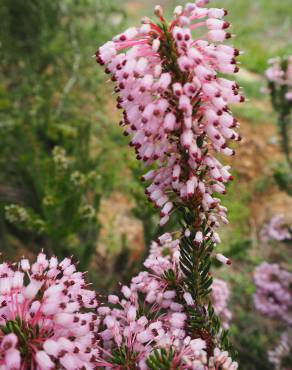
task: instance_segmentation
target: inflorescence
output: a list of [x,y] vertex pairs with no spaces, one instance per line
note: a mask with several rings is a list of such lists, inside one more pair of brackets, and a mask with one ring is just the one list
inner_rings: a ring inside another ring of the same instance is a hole
[[[100,48],[97,54],[97,61],[105,66],[105,70],[116,84],[115,91],[118,95],[117,107],[123,109],[123,119],[120,124],[124,129],[124,134],[132,136],[130,144],[136,151],[137,159],[142,161],[148,166],[155,162],[157,168],[144,175],[143,179],[152,183],[145,189],[149,198],[157,207],[161,208],[161,225],[166,223],[173,209],[186,204],[198,211],[198,216],[209,223],[217,225],[217,217],[226,222],[225,208],[220,205],[220,201],[214,194],[225,194],[225,184],[232,179],[228,166],[224,166],[214,157],[215,153],[221,153],[228,156],[235,153],[228,145],[227,140],[241,140],[235,129],[239,125],[229,109],[228,104],[243,102],[244,98],[236,83],[220,76],[227,73],[236,73],[238,69],[235,57],[240,54],[238,50],[220,43],[233,35],[226,31],[230,24],[222,19],[227,12],[222,9],[210,9],[199,7],[194,4],[189,4],[184,8],[176,7],[174,19],[169,25],[164,18],[160,6],[155,11],[159,19],[159,24],[152,23],[149,19],[144,19],[141,28],[130,28]],[[192,31],[206,28],[206,39],[193,38]]]
[[[139,364],[138,369],[158,369],[165,361],[171,368],[202,369],[216,368],[233,369],[238,367],[224,350],[229,350],[226,328],[231,315],[226,305],[228,298],[228,289],[224,282],[213,280],[210,270],[213,257],[227,266],[232,261],[214,249],[221,241],[216,229],[222,223],[228,223],[225,207],[221,205],[220,195],[225,194],[227,183],[232,179],[229,166],[221,164],[217,157],[235,155],[234,149],[230,147],[229,140],[240,141],[242,137],[235,131],[239,124],[232,114],[229,106],[245,100],[236,82],[227,79],[224,75],[236,73],[239,69],[236,60],[241,51],[222,43],[233,36],[228,30],[230,24],[222,18],[228,13],[223,9],[205,8],[206,0],[175,7],[173,21],[165,20],[161,6],[154,7],[158,22],[143,17],[141,27],[131,27],[99,48],[96,54],[97,62],[103,66],[115,84],[114,90],[117,95],[117,108],[122,110],[123,118],[120,123],[126,136],[131,135],[130,145],[135,150],[136,158],[152,169],[141,178],[148,183],[145,191],[148,198],[160,211],[160,226],[166,225],[172,214],[176,213],[182,227],[180,231],[164,233],[152,246],[145,266],[151,271],[143,272],[133,279],[130,288],[121,288],[125,298],[111,297],[111,304],[118,304],[119,308],[100,307],[105,315],[110,315],[104,334],[110,348],[114,348],[113,363]],[[222,356],[218,364],[213,354],[223,352]],[[112,358],[105,354],[106,361]]]
[[133,277],[129,286],[122,286],[120,295],[109,295],[107,302],[97,302],[96,294],[88,288],[83,276],[68,257],[60,262],[54,257],[49,259],[41,252],[32,266],[25,258],[18,264],[1,263],[0,271],[0,369],[35,369],[39,370],[68,369],[102,369],[155,370],[159,369],[234,370],[239,366],[234,360],[227,336],[227,329],[231,314],[228,308],[229,291],[226,282],[213,278],[210,269],[214,258],[228,266],[232,261],[214,249],[221,240],[216,230],[221,222],[228,223],[225,207],[221,205],[219,195],[225,194],[227,183],[232,179],[229,166],[224,165],[217,159],[218,155],[232,156],[235,152],[229,144],[230,140],[239,141],[240,137],[236,130],[239,124],[230,111],[230,104],[243,102],[244,98],[236,82],[226,79],[225,74],[235,73],[239,70],[236,59],[240,51],[222,42],[234,36],[226,30],[231,26],[223,19],[227,12],[223,9],[205,8],[206,0],[199,0],[184,7],[175,7],[173,21],[167,23],[160,6],[155,6],[156,23],[147,18],[143,18],[141,27],[131,27],[99,48],[96,58],[115,83],[115,91],[118,95],[117,105],[123,112],[122,126],[125,134],[131,136],[130,144],[135,150],[137,158],[152,168],[142,177],[148,184],[146,190],[147,197],[160,211],[160,225],[165,225],[173,213],[177,214],[182,229],[164,233],[151,246],[150,253],[144,264],[146,270]]
[[23,259],[17,264],[0,263],[0,368],[9,370],[24,369],[34,369],[47,370],[59,368],[68,370],[77,369],[94,369],[93,365],[99,352],[95,344],[99,320],[96,313],[97,301],[94,291],[89,290],[82,272],[77,272],[75,266],[68,257],[60,262],[54,257],[48,259],[44,253],[40,253],[32,266],[27,259]]
[[254,280],[256,287],[256,292],[254,296],[254,303],[257,310],[262,314],[275,319],[283,321],[290,325],[292,324],[292,297],[291,293],[292,277],[292,273],[282,269],[278,264],[271,264],[264,262],[255,269],[254,276]]

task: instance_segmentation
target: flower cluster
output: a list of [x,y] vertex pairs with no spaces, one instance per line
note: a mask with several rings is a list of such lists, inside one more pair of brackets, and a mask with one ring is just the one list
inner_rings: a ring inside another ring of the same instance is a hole
[[264,227],[261,233],[261,237],[263,241],[274,240],[281,241],[288,240],[292,239],[292,235],[287,225],[285,224],[283,215],[275,215]]
[[[147,369],[153,351],[157,348],[166,348],[173,351],[172,363],[186,368],[201,369],[216,369],[220,364],[225,369],[235,370],[237,365],[226,352],[216,348],[208,347],[208,342],[198,338],[189,337],[186,323],[187,315],[185,307],[195,305],[189,293],[181,293],[182,274],[179,267],[179,240],[171,238],[170,234],[163,234],[151,247],[150,254],[144,263],[149,271],[143,271],[133,278],[129,287],[123,286],[121,290],[122,298],[112,294],[108,298],[108,304],[100,306],[96,312],[97,304],[95,293],[87,289],[82,273],[77,272],[74,264],[67,258],[60,262],[54,257],[48,259],[44,253],[39,254],[35,263],[31,264],[24,258],[17,264],[1,263],[0,268],[0,368],[11,369],[36,368],[40,370],[61,369],[74,369],[117,368],[121,361],[132,368]],[[226,288],[223,282],[215,279],[214,284],[213,303],[219,314],[224,313],[227,296]],[[167,276],[172,270],[172,282]],[[177,284],[172,284],[175,279]]]
[[53,148],[52,155],[52,156],[54,163],[59,171],[63,171],[67,170],[70,162],[66,152],[65,149],[57,146]]
[[30,210],[16,204],[5,205],[4,211],[5,209],[5,216],[8,221],[13,224],[21,228],[27,228],[28,230],[32,230],[40,234],[44,233],[46,229],[46,222],[39,217]]
[[260,313],[268,316],[269,317],[284,321],[291,325],[292,323],[292,293],[291,289],[292,279],[292,273],[291,273],[280,268],[279,264],[271,264],[264,262],[256,268],[254,274],[254,280],[256,287],[256,292],[254,296],[254,301],[255,307]]
[[291,358],[292,350],[292,345],[291,347],[292,339],[292,332],[290,331],[285,331],[281,336],[279,344],[277,345],[275,349],[268,352],[268,356],[269,360],[274,366],[275,370],[289,370],[290,366],[288,369],[284,364],[287,359]]
[[[157,242],[153,242],[150,248],[150,254],[144,263],[145,267],[151,270],[152,276],[157,276],[159,280],[168,271],[172,270],[174,273],[175,279],[178,284],[182,278],[182,274],[179,263],[180,257],[179,243],[180,243],[179,239],[173,240],[169,233],[166,233],[159,237]],[[228,308],[228,304],[230,293],[227,283],[220,279],[213,279],[211,297],[215,313],[220,317],[222,326],[228,328],[231,317],[231,313]],[[189,295],[185,294],[186,303],[191,301]],[[152,296],[158,297],[157,292]]]
[[[169,25],[163,17],[162,9],[158,6],[154,10],[161,23],[156,24],[147,19],[143,19],[141,27],[128,29],[98,49],[97,61],[106,67],[105,71],[111,75],[111,79],[116,82],[115,92],[118,93],[117,107],[123,109],[123,119],[120,124],[125,128],[124,134],[133,136],[130,143],[135,149],[138,159],[144,161],[148,167],[155,161],[158,167],[144,175],[143,179],[151,182],[146,191],[149,198],[157,207],[161,208],[161,226],[167,222],[172,211],[181,204],[188,204],[197,209],[201,218],[206,219],[213,225],[217,225],[216,213],[223,222],[227,222],[225,213],[226,209],[220,205],[220,201],[214,194],[225,193],[225,185],[232,177],[227,166],[223,166],[214,156],[214,151],[229,156],[235,153],[227,144],[227,140],[240,140],[240,136],[233,130],[239,125],[229,110],[229,104],[244,102],[243,98],[236,83],[219,76],[222,74],[238,72],[235,58],[239,53],[238,49],[220,43],[233,36],[226,31],[230,24],[222,19],[226,14],[225,9],[203,8],[197,4],[189,3],[183,8],[179,6],[175,8],[173,20]],[[192,31],[205,27],[207,40],[193,37]]]
[[[109,352],[104,354],[103,360],[117,364],[127,362],[127,367],[150,368],[159,368],[158,364],[151,366],[153,348],[166,350],[163,356],[173,356],[172,367],[202,369],[223,367],[232,369],[238,366],[227,356],[223,362],[216,363],[217,354],[221,356],[220,350],[230,347],[223,327],[227,327],[230,314],[227,308],[228,290],[223,282],[213,281],[210,269],[213,257],[225,264],[230,264],[230,260],[221,254],[212,252],[221,239],[215,230],[221,221],[227,223],[226,208],[221,205],[217,194],[225,194],[225,185],[232,179],[229,166],[225,166],[216,159],[216,153],[229,156],[235,153],[229,145],[229,140],[239,141],[241,136],[234,130],[239,124],[230,111],[230,104],[243,102],[244,98],[237,83],[227,79],[222,75],[238,72],[236,58],[241,52],[221,42],[233,36],[227,30],[229,23],[223,19],[227,12],[223,9],[204,7],[208,1],[200,0],[195,3],[188,3],[185,7],[177,6],[174,11],[174,18],[170,23],[166,21],[161,6],[155,6],[155,14],[159,20],[156,24],[148,18],[142,18],[142,27],[131,27],[101,47],[96,54],[97,60],[116,85],[117,105],[123,112],[122,126],[126,135],[131,135],[130,146],[134,147],[137,158],[153,168],[141,178],[149,183],[145,192],[149,199],[160,211],[160,226],[165,225],[172,213],[177,212],[182,228],[175,240],[170,233],[163,234],[151,247],[150,254],[145,264],[149,272],[143,272],[133,279],[130,288],[122,287],[124,298],[110,297],[112,308],[101,306],[99,312],[104,314],[102,340]],[[203,38],[194,36],[195,31],[199,36],[205,30],[206,34]],[[224,321],[222,325],[218,316]],[[199,351],[198,342],[202,345]]]
[[228,328],[229,326],[229,322],[232,316],[231,312],[228,308],[229,297],[230,295],[230,291],[226,282],[220,279],[215,279],[213,280],[211,297],[214,308],[216,314],[220,317],[223,328]]
[[[221,364],[223,369],[236,369],[238,365],[230,357],[226,351],[222,351],[218,348],[213,349],[208,347],[207,341],[197,338],[193,339],[189,336],[186,322],[187,314],[185,307],[195,305],[189,293],[182,293],[180,285],[182,275],[179,268],[179,240],[172,239],[170,234],[165,234],[152,243],[149,256],[144,264],[149,270],[141,272],[132,279],[130,286],[124,286],[120,289],[124,297],[120,298],[116,295],[109,295],[108,300],[109,304],[99,307],[98,312],[101,317],[101,330],[99,334],[102,339],[103,345],[102,355],[99,363],[109,368],[117,368],[118,363],[130,368],[149,369],[149,361],[154,350],[162,348],[172,351],[171,365],[187,369],[217,369]],[[228,297],[228,290],[224,282],[218,280],[214,280],[215,289],[213,295],[214,305],[220,313],[226,314],[226,301]]]
[[266,71],[266,77],[270,83],[280,86],[285,87],[285,97],[287,101],[292,101],[292,56],[285,58],[273,58],[268,61],[270,67]]
[[281,177],[281,184],[287,184],[283,186],[285,187],[289,194],[289,185],[291,181],[289,176],[292,170],[291,145],[290,143],[291,139],[291,134],[290,129],[291,125],[292,99],[292,56],[287,57],[277,58],[270,60],[271,67],[266,72],[271,100],[272,105],[278,116],[278,123],[282,150],[286,158],[290,171],[286,173],[280,170],[278,173],[279,181]]
[[0,368],[13,370],[20,369],[29,369],[48,370],[57,368],[70,370],[75,369],[94,369],[98,351],[96,345],[96,334],[99,322],[96,313],[97,302],[94,292],[88,289],[82,273],[76,271],[75,266],[68,257],[60,262],[54,257],[48,259],[44,253],[39,253],[36,262],[31,265],[27,259],[23,259],[17,264],[0,263]]

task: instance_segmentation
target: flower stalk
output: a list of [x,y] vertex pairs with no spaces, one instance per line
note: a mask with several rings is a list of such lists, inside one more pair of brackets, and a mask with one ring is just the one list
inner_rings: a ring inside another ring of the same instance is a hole
[[266,77],[268,81],[268,86],[271,98],[272,105],[278,116],[278,123],[282,150],[285,156],[290,169],[292,169],[291,146],[290,139],[291,131],[292,92],[292,56],[287,57],[269,59],[270,66],[266,72]]
[[[229,146],[229,140],[241,141],[241,137],[234,129],[239,126],[237,120],[233,118],[230,108],[231,104],[244,102],[244,98],[237,83],[224,78],[225,74],[238,72],[236,58],[240,53],[237,49],[221,43],[233,35],[225,30],[231,25],[222,18],[228,13],[223,9],[205,8],[202,1],[175,8],[173,21],[167,22],[164,18],[162,8],[158,6],[154,9],[159,22],[143,19],[141,27],[129,29],[101,47],[96,54],[98,61],[116,84],[117,107],[123,111],[123,119],[120,123],[126,135],[131,135],[130,145],[135,149],[137,159],[153,168],[142,177],[148,184],[145,192],[149,199],[160,211],[160,226],[166,225],[172,214],[177,213],[182,228],[178,233],[176,258],[178,263],[163,272],[163,280],[174,289],[177,304],[184,313],[184,335],[190,338],[202,340],[208,357],[212,357],[216,347],[229,348],[226,332],[222,329],[219,318],[215,314],[210,297],[213,281],[210,270],[214,257],[225,265],[230,265],[230,260],[214,250],[221,241],[216,231],[221,222],[227,223],[226,208],[222,206],[217,194],[225,194],[227,183],[232,179],[229,166],[222,165],[216,157],[218,153],[228,156],[236,154]],[[167,232],[159,238],[161,246],[170,237]],[[193,36],[200,30],[207,32],[203,38]],[[158,353],[152,359],[155,363],[160,358]],[[176,363],[172,352],[168,352],[169,356]]]

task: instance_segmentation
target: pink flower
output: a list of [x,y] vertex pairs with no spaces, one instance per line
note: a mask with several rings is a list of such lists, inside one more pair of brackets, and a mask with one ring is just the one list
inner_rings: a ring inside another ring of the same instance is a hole
[[12,333],[5,335],[1,341],[0,348],[0,368],[7,369],[7,370],[12,369],[20,369],[21,363],[21,359],[19,351],[16,348],[17,342],[18,340],[16,335]]
[[87,369],[93,369],[95,358],[99,353],[96,345],[95,333],[99,323],[95,310],[98,305],[93,291],[88,290],[82,273],[77,272],[73,263],[67,258],[60,262],[54,257],[48,259],[44,253],[40,253],[35,263],[30,266],[28,260],[22,259],[19,264],[13,264],[1,263],[0,271],[0,368],[13,369],[35,368],[41,370],[49,370],[57,367],[61,369],[79,369],[83,367]]
[[[235,59],[239,52],[234,47],[217,44],[232,36],[225,31],[230,25],[222,19],[226,12],[221,9],[208,9],[203,7],[208,1],[199,1],[195,4],[187,4],[185,8],[177,7],[174,12],[174,18],[167,29],[152,23],[148,18],[141,27],[129,29],[101,47],[97,53],[97,61],[106,67],[106,71],[116,83],[115,91],[118,95],[117,106],[123,110],[123,120],[121,124],[125,130],[125,134],[133,136],[130,143],[135,149],[138,159],[144,161],[146,166],[156,162],[156,169],[145,174],[144,179],[152,183],[146,189],[149,200],[161,209],[161,226],[168,222],[169,216],[180,204],[202,198],[205,214],[212,213],[218,218],[226,221],[225,211],[215,193],[225,193],[225,184],[232,179],[228,168],[214,158],[214,153],[219,152],[228,156],[235,154],[228,146],[228,140],[240,140],[240,136],[233,130],[238,124],[230,113],[229,104],[242,102],[244,98],[235,82],[219,77],[218,73],[234,73],[238,71]],[[207,27],[207,37],[211,42],[193,37],[192,30]],[[164,22],[162,9],[158,6],[155,13]],[[213,226],[219,225],[210,220]]]
[[288,101],[292,101],[292,91],[290,91],[292,90],[288,91],[285,95],[286,100]]
[[[123,118],[121,122],[125,135],[131,135],[130,145],[135,149],[137,159],[152,167],[142,178],[149,183],[145,192],[152,204],[161,209],[160,225],[166,225],[172,213],[179,210],[183,227],[181,231],[163,234],[151,246],[149,255],[144,264],[147,269],[132,279],[129,287],[121,287],[122,298],[109,297],[109,307],[101,306],[98,310],[101,317],[100,336],[104,344],[99,361],[108,368],[115,368],[118,363],[127,368],[146,369],[154,349],[162,348],[173,353],[172,368],[191,369],[237,369],[237,363],[233,362],[228,353],[216,348],[213,354],[206,351],[206,342],[196,330],[193,316],[195,312],[212,326],[213,311],[205,306],[211,303],[211,279],[209,269],[213,256],[226,265],[231,261],[220,253],[213,254],[213,247],[221,241],[216,231],[221,221],[227,224],[226,211],[216,194],[224,194],[226,184],[232,179],[229,166],[224,166],[214,157],[219,153],[227,156],[234,155],[234,150],[229,147],[229,140],[242,140],[235,130],[238,125],[231,112],[230,105],[245,101],[239,87],[235,82],[219,76],[223,74],[239,72],[235,61],[240,51],[221,42],[233,36],[227,30],[229,23],[222,19],[226,14],[225,9],[205,8],[206,0],[175,7],[173,20],[169,23],[165,21],[161,6],[155,6],[155,13],[160,22],[156,24],[147,18],[143,18],[141,27],[128,29],[98,49],[96,57],[114,83],[117,96],[117,108],[122,109]],[[221,288],[214,289],[214,300],[218,299],[217,312],[223,316],[226,324],[229,312],[226,307],[228,295],[224,286],[217,284]],[[197,29],[203,29],[206,38],[194,37]],[[219,338],[210,334],[209,340],[216,346]],[[194,337],[188,336],[189,331]]]
[[254,301],[255,307],[261,314],[269,316],[269,317],[279,319],[291,325],[292,323],[292,295],[291,291],[292,277],[292,273],[281,269],[279,265],[275,264],[271,264],[264,262],[256,268],[254,274],[254,280],[256,287],[256,292],[254,295]]
[[228,309],[228,305],[230,296],[230,292],[228,286],[226,282],[220,279],[215,279],[213,280],[212,289],[212,293],[211,297],[214,307],[215,312],[221,319],[222,326],[226,329],[229,327],[229,322],[232,316],[230,310]]
[[292,235],[287,225],[285,224],[283,215],[276,215],[272,217],[270,221],[266,224],[261,232],[261,238],[263,241],[274,240],[280,241],[292,239]]
[[280,340],[278,344],[274,350],[272,350],[268,351],[268,357],[269,361],[273,364],[275,369],[278,370],[290,370],[285,365],[286,360],[291,356],[291,352],[292,334],[291,329],[289,329],[281,335]]
[[284,74],[280,67],[280,60],[276,58],[274,59],[272,59],[268,62],[272,65],[266,71],[266,77],[269,81],[274,82],[278,84],[283,84],[284,82],[284,78],[283,80]]
[[[97,364],[105,364],[110,368],[116,368],[108,349],[117,351],[121,345],[128,352],[128,361],[125,365],[129,367],[147,368],[146,363],[147,359],[155,348],[171,348],[175,349],[174,364],[184,366],[200,366],[205,370],[209,360],[210,369],[216,369],[215,365],[226,364],[226,369],[236,369],[238,365],[229,358],[227,352],[221,352],[218,348],[208,361],[205,350],[207,344],[200,338],[192,339],[187,335],[186,324],[186,307],[195,305],[191,295],[187,291],[183,295],[183,302],[181,302],[178,292],[182,292],[182,274],[179,263],[180,254],[179,249],[179,240],[173,239],[170,233],[165,233],[158,238],[158,242],[153,242],[150,249],[150,253],[144,264],[148,271],[143,271],[131,279],[130,286],[122,286],[121,291],[123,298],[111,295],[108,297],[109,307],[100,306],[98,310],[101,320],[99,335],[103,339],[103,344]],[[223,327],[227,328],[231,315],[227,307],[229,298],[229,290],[225,282],[218,279],[214,279],[212,287],[211,299],[213,303],[216,314],[222,319]],[[165,274],[171,269],[174,273],[174,277],[177,283],[177,287],[171,290]]]
[[[271,82],[277,84],[275,85],[280,85],[284,86],[285,85],[290,88],[292,87],[292,56],[288,56],[290,57],[280,59],[282,58],[279,57],[273,58],[268,61],[268,62],[271,66],[266,70],[266,78]],[[284,70],[283,68],[283,61],[286,61],[287,66]]]

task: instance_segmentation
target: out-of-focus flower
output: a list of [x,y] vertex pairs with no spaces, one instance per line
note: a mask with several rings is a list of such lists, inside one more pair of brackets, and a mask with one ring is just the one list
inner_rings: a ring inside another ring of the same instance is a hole
[[[281,144],[282,150],[286,157],[291,172],[292,168],[292,159],[290,153],[291,146],[290,143],[290,134],[291,136],[290,128],[291,124],[292,98],[292,55],[287,57],[280,57],[272,59],[268,62],[272,65],[267,69],[266,74],[272,105],[278,115],[278,120],[279,130],[281,137]],[[281,181],[282,184],[289,183],[289,175],[288,178]],[[283,187],[287,187],[287,191],[289,192],[289,185]]]
[[288,88],[292,88],[292,56],[290,56],[286,58],[280,58],[278,57],[270,59],[268,62],[270,66],[266,71],[266,76],[269,81],[279,85],[287,86]]
[[285,223],[283,215],[276,215],[271,218],[271,219],[264,227],[262,230],[261,234],[261,238],[263,241],[274,240],[280,241],[292,239],[292,235],[288,227]]
[[31,265],[28,260],[22,259],[19,264],[12,264],[4,263],[0,264],[0,368],[9,370],[26,369],[48,370],[57,368],[70,370],[79,369],[95,369],[94,362],[98,354],[96,343],[96,333],[99,323],[95,311],[97,304],[95,292],[88,290],[82,273],[76,271],[75,266],[68,257],[60,262],[54,257],[48,259],[44,253],[39,253],[36,262]]
[[292,91],[288,91],[285,95],[285,97],[287,101],[292,101]]
[[275,370],[291,370],[291,367],[287,368],[284,364],[286,360],[290,358],[291,360],[292,352],[292,333],[291,331],[287,331],[282,334],[279,343],[274,350],[269,351],[268,354],[269,361],[274,365]]
[[93,206],[89,205],[85,205],[81,207],[80,207],[79,211],[80,215],[83,219],[89,220],[89,221],[94,219],[96,216],[96,210]]
[[10,204],[12,205],[9,205],[5,206],[5,216],[8,221],[13,224],[17,225],[21,227],[25,227],[30,230],[34,230],[36,233],[41,234],[46,230],[46,225],[45,221],[40,218],[31,210],[18,205]]
[[66,153],[65,149],[57,146],[52,150],[53,160],[56,166],[59,170],[67,170],[67,169],[69,165],[69,160]]
[[77,188],[84,186],[86,181],[84,174],[79,171],[75,171],[71,174],[70,179],[70,180],[74,186],[79,187]]
[[7,220],[12,223],[24,223],[28,221],[29,217],[29,215],[26,209],[22,207],[17,205],[12,204],[10,205],[5,206],[5,215]]
[[46,195],[43,199],[42,201],[45,206],[50,207],[54,206],[54,205],[56,201],[55,197],[51,195]]
[[279,84],[283,84],[284,82],[284,73],[281,69],[280,62],[280,58],[272,58],[268,60],[268,62],[270,65],[270,67],[266,70],[265,74],[267,79],[271,82],[273,82]]
[[280,268],[279,264],[271,264],[264,262],[256,268],[254,274],[254,280],[256,287],[256,292],[254,295],[254,300],[255,308],[262,314],[275,319],[284,321],[291,325],[292,323],[292,292],[291,288],[292,282],[292,273],[291,273]]
[[226,282],[220,279],[214,279],[213,281],[211,298],[213,303],[215,312],[221,319],[222,326],[226,329],[229,327],[229,322],[232,316],[232,315],[229,309],[228,310],[228,306],[230,295],[230,291]]

